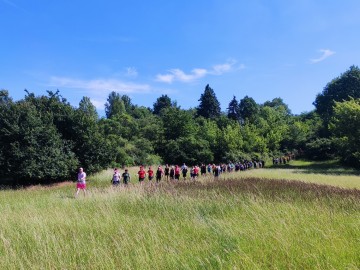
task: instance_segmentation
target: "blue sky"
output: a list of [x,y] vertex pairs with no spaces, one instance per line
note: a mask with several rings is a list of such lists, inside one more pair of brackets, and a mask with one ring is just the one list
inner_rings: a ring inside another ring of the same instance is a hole
[[356,0],[246,0],[200,0],[186,1],[154,0],[150,1],[130,0],[64,0],[60,1],[38,0],[0,0],[0,89],[7,89],[15,100],[23,98],[25,88],[37,95],[46,94],[46,90],[60,90],[60,94],[76,107],[83,96],[88,96],[97,108],[100,115],[104,115],[104,105],[110,90],[129,95],[135,104],[152,107],[156,99],[163,94],[167,94],[183,108],[196,107],[207,83],[213,88],[224,111],[234,95],[239,100],[247,95],[261,103],[280,96],[295,114],[312,110],[316,94],[322,91],[326,84],[349,68],[360,63],[360,2]]

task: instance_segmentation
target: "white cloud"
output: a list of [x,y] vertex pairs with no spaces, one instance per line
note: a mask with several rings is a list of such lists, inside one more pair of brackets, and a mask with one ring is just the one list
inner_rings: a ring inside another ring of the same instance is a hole
[[318,51],[322,53],[322,55],[318,58],[314,59],[310,59],[311,62],[313,63],[317,63],[322,61],[326,59],[332,55],[336,53],[335,52],[328,49],[321,49]]
[[174,78],[180,81],[185,82],[190,82],[194,80],[205,76],[207,72],[205,69],[193,69],[190,74],[186,74],[186,73],[179,69],[173,69],[170,71],[174,76]]
[[[214,65],[212,68],[213,69],[209,71],[210,74],[215,75],[221,75],[227,72],[229,72],[234,69],[234,64],[235,66],[236,62],[235,60],[229,60],[229,61],[223,64]],[[242,64],[241,66],[243,66]]]
[[106,101],[102,100],[93,99],[92,98],[90,99],[92,104],[97,108],[95,109],[104,110],[105,108],[105,102]]
[[156,77],[156,81],[168,83],[172,83],[174,81],[175,77],[173,74],[158,74]]
[[103,92],[107,93],[110,91],[115,91],[119,93],[123,93],[127,94],[132,93],[142,93],[150,91],[150,86],[146,84],[140,84],[124,82],[116,79],[104,79],[84,80],[62,77],[58,77],[54,76],[50,78],[49,86],[80,89],[81,90],[94,93],[99,93]]
[[63,77],[52,76],[47,86],[50,86],[58,88],[68,88],[76,90],[84,95],[89,97],[94,106],[98,109],[102,110],[104,109],[104,105],[109,94],[112,91],[123,94],[145,93],[149,93],[154,90],[147,84],[139,84],[128,82],[121,81],[116,79],[101,79],[85,80]]
[[136,68],[132,67],[127,67],[126,70],[125,76],[130,77],[132,77],[133,78],[138,76],[138,70],[137,72]]
[[200,69],[196,68],[198,69],[193,69],[190,74],[187,74],[183,71],[179,69],[171,69],[168,74],[158,74],[156,77],[156,81],[168,83],[172,83],[173,81],[190,82],[205,76],[207,74],[207,70],[205,69]]
[[[156,81],[167,83],[171,83],[175,81],[178,81],[186,83],[189,82],[202,78],[208,75],[221,75],[230,71],[234,70],[234,66],[237,62],[234,60],[229,60],[227,63],[215,65],[211,68],[209,69],[199,68],[195,68],[190,72],[192,73],[187,74],[183,71],[180,69],[173,69],[169,70],[169,73],[165,74],[158,74],[156,77]],[[243,69],[245,65],[240,65],[239,69]]]

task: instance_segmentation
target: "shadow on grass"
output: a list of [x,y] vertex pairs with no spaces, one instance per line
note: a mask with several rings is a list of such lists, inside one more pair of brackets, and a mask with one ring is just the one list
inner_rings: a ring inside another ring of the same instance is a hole
[[351,175],[360,176],[360,170],[353,168],[345,166],[337,161],[320,161],[306,162],[302,163],[297,161],[291,161],[290,163],[284,164],[274,165],[270,168],[281,169],[291,169],[299,171],[294,173],[316,174],[335,175]]

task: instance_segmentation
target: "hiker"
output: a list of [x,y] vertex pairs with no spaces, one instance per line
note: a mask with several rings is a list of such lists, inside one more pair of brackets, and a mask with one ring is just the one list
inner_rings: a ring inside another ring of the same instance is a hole
[[162,177],[164,173],[162,168],[159,164],[157,171],[156,172],[156,182],[158,183],[160,182]]
[[140,170],[138,171],[139,181],[142,186],[143,184],[143,183],[145,179],[146,175],[146,171],[145,171],[143,166],[140,166]]
[[180,178],[180,167],[177,165],[176,164],[174,173],[175,179],[175,180],[179,180]]
[[77,177],[77,184],[76,186],[77,190],[75,195],[75,199],[77,197],[81,189],[84,193],[84,197],[86,194],[86,174],[83,169],[84,168],[79,168],[79,171]]
[[199,175],[199,166],[195,165],[194,168],[194,172],[195,176],[194,179],[195,177],[194,181]]
[[205,164],[201,164],[200,170],[201,172],[202,177],[204,175],[206,175],[206,165]]
[[196,176],[195,171],[195,166],[193,166],[190,171],[191,180],[195,180]]
[[182,175],[184,180],[186,180],[187,172],[188,172],[188,168],[185,164],[185,162],[182,167]]
[[128,169],[125,169],[125,171],[122,175],[122,179],[125,186],[127,186],[130,181],[131,178],[129,172],[128,174]]
[[175,172],[174,166],[171,166],[170,173],[170,179],[173,180],[174,180]]
[[212,165],[209,163],[207,167],[207,172],[210,173],[212,172]]
[[165,175],[167,182],[169,180],[169,176],[170,168],[168,164],[166,164],[165,169]]
[[154,172],[151,167],[152,166],[150,166],[147,172],[148,174],[148,180],[151,181],[152,180],[154,176]]
[[117,168],[116,169],[115,167],[114,172],[112,179],[112,182],[113,186],[118,186],[120,183],[120,174]]
[[213,172],[214,176],[214,180],[218,180],[219,178],[219,174],[220,176],[221,169],[220,165],[218,166],[216,166],[214,170],[214,174]]

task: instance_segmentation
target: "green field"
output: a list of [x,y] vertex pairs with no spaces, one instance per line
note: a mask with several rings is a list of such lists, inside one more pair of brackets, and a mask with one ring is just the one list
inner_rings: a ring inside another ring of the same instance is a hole
[[[74,183],[67,183],[51,187],[33,187],[25,189],[0,191],[0,269],[360,269],[360,178],[354,170],[339,168],[332,170],[335,164],[321,163],[292,162],[279,168],[261,169],[223,175],[221,180],[215,182],[209,177],[193,183],[163,183],[157,187],[148,185],[140,187],[133,178],[130,188],[109,188],[111,170],[89,178],[87,196],[74,199]],[[328,183],[331,187],[314,183]],[[294,179],[302,181],[287,181]]]

